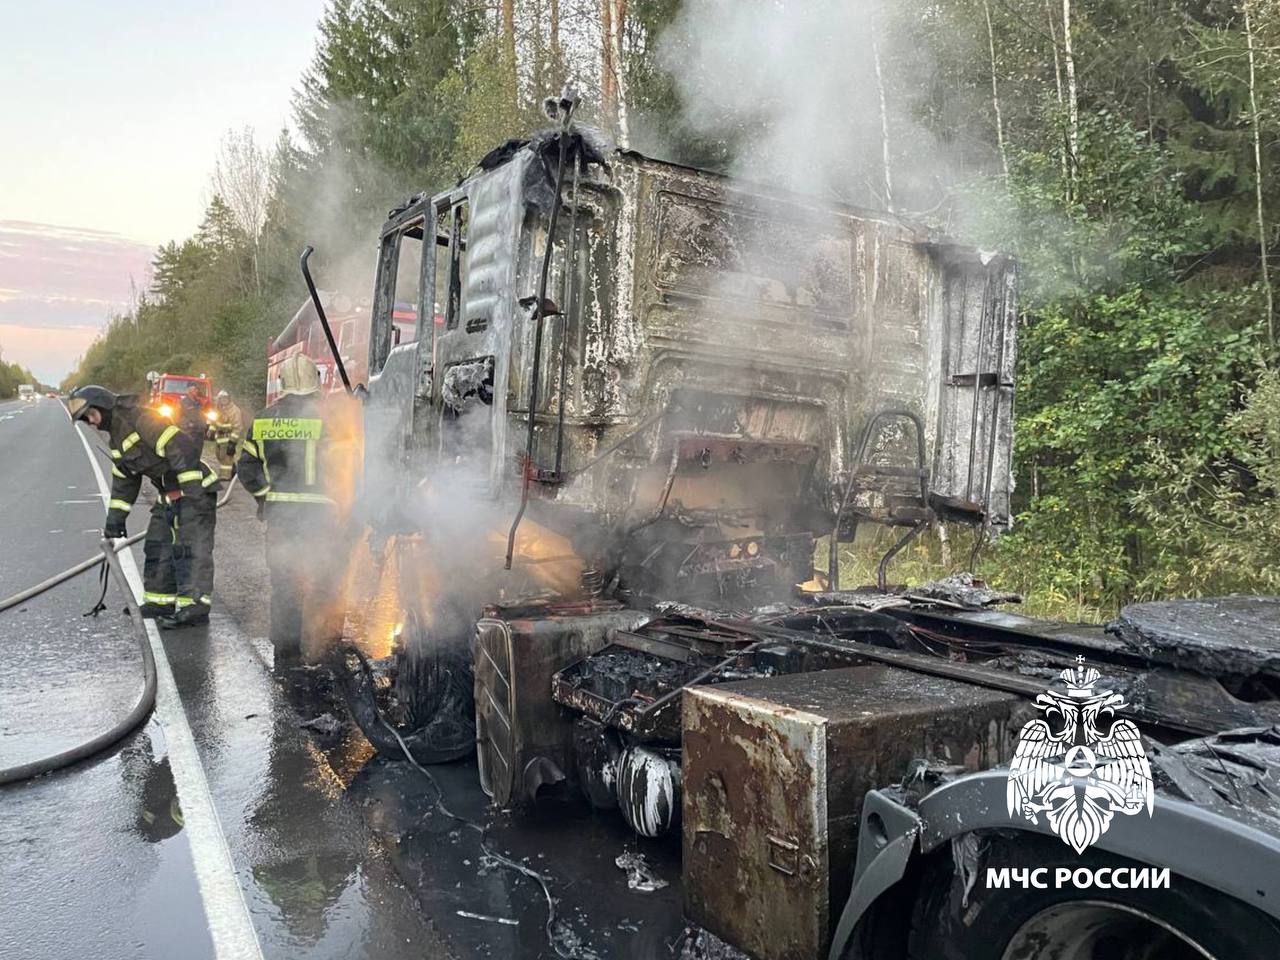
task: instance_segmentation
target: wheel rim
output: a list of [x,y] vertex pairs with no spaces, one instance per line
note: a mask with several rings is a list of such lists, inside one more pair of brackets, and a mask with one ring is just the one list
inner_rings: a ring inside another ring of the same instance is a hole
[[1101,901],[1074,901],[1054,905],[1035,914],[1022,924],[1010,941],[1003,954],[1003,960],[1219,960],[1217,956],[1163,919],[1125,905]]

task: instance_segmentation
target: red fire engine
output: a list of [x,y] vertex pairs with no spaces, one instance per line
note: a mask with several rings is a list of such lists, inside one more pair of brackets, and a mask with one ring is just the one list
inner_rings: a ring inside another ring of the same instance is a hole
[[[341,390],[342,384],[333,356],[311,300],[307,298],[279,335],[267,344],[267,378],[266,401],[271,405],[279,396],[280,386],[279,369],[284,360],[300,352],[315,361],[319,370],[323,391]],[[353,385],[367,381],[367,361],[371,311],[367,304],[359,305],[345,297],[321,290],[320,296],[348,376]],[[416,309],[412,304],[396,302],[393,314],[393,343],[399,343],[402,338],[412,338],[416,321]]]
[[174,420],[180,414],[182,399],[193,385],[199,389],[201,410],[207,417],[212,409],[212,381],[205,375],[195,376],[152,372],[147,375],[150,386],[149,405],[167,419]]

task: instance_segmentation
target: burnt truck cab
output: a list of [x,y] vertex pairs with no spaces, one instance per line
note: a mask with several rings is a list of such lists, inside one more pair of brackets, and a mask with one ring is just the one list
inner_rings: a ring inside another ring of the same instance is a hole
[[[614,576],[637,596],[709,600],[742,590],[758,598],[811,579],[814,542],[833,531],[847,540],[863,518],[914,528],[937,512],[997,527],[1008,524],[1016,276],[1013,259],[952,244],[901,218],[846,208],[597,145],[570,131],[569,156],[549,262],[545,313],[535,311],[555,191],[559,135],[499,148],[453,191],[416,199],[391,215],[382,232],[371,341],[367,431],[371,483],[419,485],[447,462],[513,518],[527,486],[529,520],[571,541],[584,570]],[[394,304],[410,298],[418,303],[416,336],[392,347]],[[402,499],[387,489],[372,499],[394,505]]]

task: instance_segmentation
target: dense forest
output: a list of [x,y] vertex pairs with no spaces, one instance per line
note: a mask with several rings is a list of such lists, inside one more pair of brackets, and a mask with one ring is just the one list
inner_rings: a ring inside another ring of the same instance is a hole
[[[386,211],[410,194],[452,183],[492,146],[542,126],[541,98],[571,80],[583,94],[583,117],[616,141],[656,155],[911,215],[967,240],[1017,252],[1022,273],[1015,530],[984,553],[983,571],[1028,595],[1034,609],[1090,619],[1138,597],[1280,589],[1280,382],[1275,372],[1274,213],[1280,210],[1280,0],[332,0],[322,18],[314,61],[296,88],[294,130],[268,145],[232,131],[212,164],[214,197],[196,234],[158,249],[152,285],[128,314],[115,317],[67,381],[138,389],[147,369],[206,369],[251,406],[263,395],[264,347],[302,301],[297,252],[312,242],[321,283],[359,296],[371,287],[374,238]],[[909,561],[922,565],[939,550],[935,540]]]

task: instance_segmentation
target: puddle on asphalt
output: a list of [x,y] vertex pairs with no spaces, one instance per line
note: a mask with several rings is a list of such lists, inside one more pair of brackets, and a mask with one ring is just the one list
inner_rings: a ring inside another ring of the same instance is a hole
[[148,729],[144,734],[133,739],[120,753],[120,767],[125,793],[133,802],[133,811],[131,832],[149,843],[160,843],[173,837],[182,830],[184,824],[182,812],[167,752],[158,749],[152,739],[155,731]]

